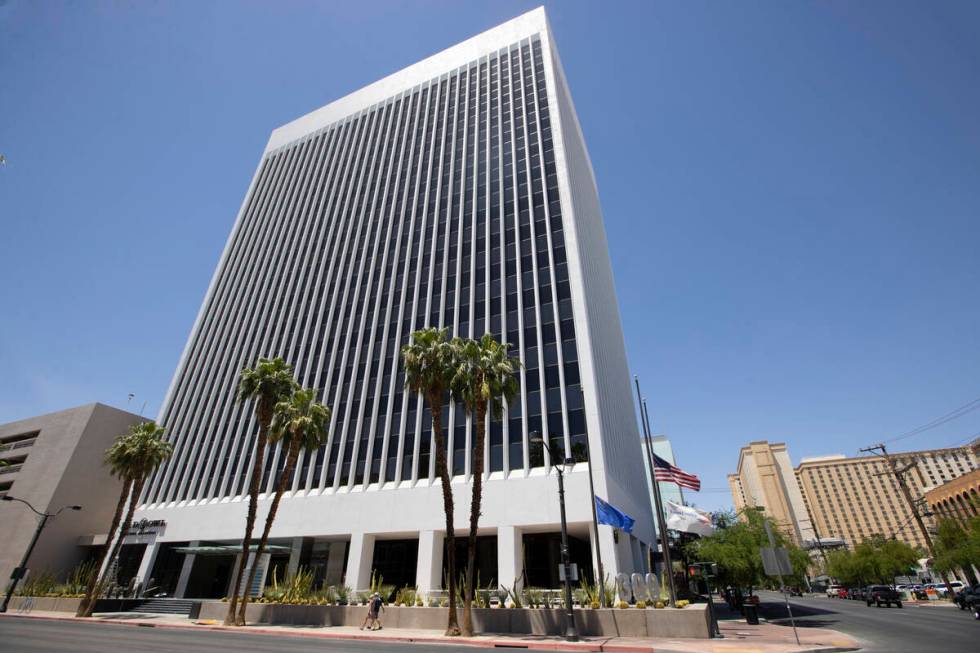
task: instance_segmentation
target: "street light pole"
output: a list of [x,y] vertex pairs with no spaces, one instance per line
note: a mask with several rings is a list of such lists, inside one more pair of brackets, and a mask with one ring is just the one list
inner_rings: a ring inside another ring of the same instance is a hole
[[81,506],[69,506],[63,507],[53,514],[43,513],[37,510],[27,501],[6,495],[0,500],[7,501],[17,501],[25,505],[36,514],[41,517],[30,543],[18,567],[14,569],[11,575],[11,581],[0,609],[0,613],[5,613],[18,583],[21,578],[25,575],[27,563],[34,548],[49,518],[53,518],[66,509],[76,510],[81,510]]
[[533,432],[530,437],[531,443],[540,441],[547,450],[558,475],[558,483],[561,525],[561,554],[564,579],[564,589],[567,620],[565,636],[567,641],[573,642],[578,641],[579,638],[575,622],[575,618],[572,600],[571,577],[571,569],[569,556],[563,475],[564,465],[574,462],[569,458],[564,458],[562,463],[558,464],[553,463],[557,460],[548,443],[538,432]]

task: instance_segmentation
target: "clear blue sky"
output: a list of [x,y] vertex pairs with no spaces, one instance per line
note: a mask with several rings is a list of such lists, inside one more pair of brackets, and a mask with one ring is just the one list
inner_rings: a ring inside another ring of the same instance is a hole
[[[708,491],[691,498],[709,508],[731,504],[723,475],[734,469],[740,445],[759,438],[788,441],[792,457],[856,451],[858,447],[905,432],[980,395],[980,24],[980,2],[550,2],[549,13],[598,178],[630,357],[651,405],[656,430],[672,437],[681,466],[700,474]],[[310,2],[44,3],[0,0],[0,150],[9,160],[0,180],[0,422],[97,400],[125,408],[129,392],[155,416],[269,131],[274,127],[532,7],[534,2]],[[895,445],[897,449],[949,445],[980,431],[980,410]]]

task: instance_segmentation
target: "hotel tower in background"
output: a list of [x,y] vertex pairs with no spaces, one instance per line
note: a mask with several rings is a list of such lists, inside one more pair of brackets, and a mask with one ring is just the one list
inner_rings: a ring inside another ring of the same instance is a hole
[[[327,445],[299,461],[275,523],[266,569],[312,568],[319,582],[366,588],[375,569],[389,582],[436,590],[443,582],[444,520],[429,417],[421,399],[406,393],[399,351],[414,329],[447,326],[453,335],[478,337],[486,331],[511,344],[523,363],[519,398],[489,427],[485,470],[470,469],[472,425],[458,408],[447,408],[444,416],[457,505],[457,534],[467,526],[471,474],[487,475],[478,556],[481,580],[510,585],[517,577],[534,586],[557,587],[559,512],[556,481],[547,453],[529,442],[532,432],[549,433],[554,445],[577,461],[566,480],[572,555],[586,576],[594,566],[589,465],[597,494],[638,520],[632,535],[600,526],[598,540],[606,573],[647,571],[653,528],[617,301],[595,178],[545,13],[539,8],[372,84],[273,131],[255,173],[173,379],[159,418],[175,446],[174,457],[148,483],[137,515],[155,527],[128,538],[122,569],[177,596],[224,597],[243,528],[256,430],[251,407],[234,398],[239,371],[263,356],[280,356],[295,367],[297,380],[334,409]],[[268,453],[258,518],[262,524],[283,453],[275,446]]]

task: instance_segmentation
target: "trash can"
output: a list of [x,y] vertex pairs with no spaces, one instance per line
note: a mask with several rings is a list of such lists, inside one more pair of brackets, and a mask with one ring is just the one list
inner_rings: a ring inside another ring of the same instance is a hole
[[749,603],[746,603],[743,608],[744,614],[746,619],[746,623],[750,625],[759,625],[758,607]]

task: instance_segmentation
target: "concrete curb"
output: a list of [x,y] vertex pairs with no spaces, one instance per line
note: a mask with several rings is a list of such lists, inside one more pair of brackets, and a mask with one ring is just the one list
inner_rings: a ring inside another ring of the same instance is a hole
[[469,646],[477,648],[518,648],[532,650],[571,651],[607,653],[654,653],[653,646],[609,643],[609,639],[575,643],[560,641],[529,641],[510,638],[449,638],[388,635],[317,632],[292,632],[267,628],[259,626],[231,627],[220,625],[206,625],[153,622],[117,619],[63,617],[9,613],[0,617],[31,619],[41,621],[66,621],[79,623],[180,630],[197,630],[220,631],[271,636],[368,641]]

